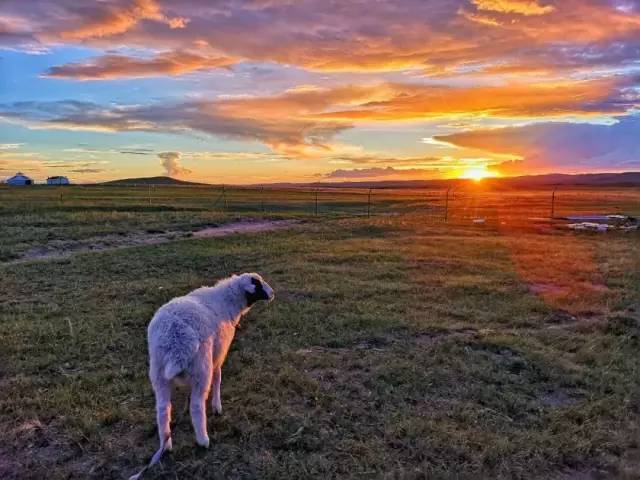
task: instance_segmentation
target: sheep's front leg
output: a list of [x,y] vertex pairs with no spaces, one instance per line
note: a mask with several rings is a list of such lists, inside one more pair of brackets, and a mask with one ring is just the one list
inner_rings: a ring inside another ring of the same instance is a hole
[[221,415],[222,413],[221,396],[220,392],[221,382],[221,366],[213,368],[213,388],[211,404],[212,402],[212,408],[217,414]]

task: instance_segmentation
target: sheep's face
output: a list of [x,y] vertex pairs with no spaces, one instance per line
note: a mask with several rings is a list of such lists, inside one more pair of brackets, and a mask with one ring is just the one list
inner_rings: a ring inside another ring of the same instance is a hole
[[245,291],[247,306],[251,306],[256,302],[261,300],[272,301],[274,297],[274,291],[266,281],[264,281],[260,275],[254,273],[243,275]]

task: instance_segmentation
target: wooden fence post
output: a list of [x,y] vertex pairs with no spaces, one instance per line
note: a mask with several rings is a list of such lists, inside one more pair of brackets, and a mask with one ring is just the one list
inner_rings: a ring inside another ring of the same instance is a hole
[[372,190],[370,187],[368,193],[367,213],[367,218],[370,218],[371,208],[371,196]]
[[264,193],[264,186],[262,186],[261,189],[261,208],[263,215],[265,212]]
[[226,187],[223,183],[222,190],[222,194],[224,203],[225,211],[228,210],[228,206],[226,192]]
[[151,201],[151,184],[149,184],[148,187],[148,205],[150,206],[152,202]]
[[446,224],[448,221],[448,214],[449,200],[449,196],[451,188],[450,187],[446,189],[445,207],[444,220]]
[[555,202],[556,190],[555,188],[552,192],[551,207],[551,217],[549,217],[553,220],[555,217]]
[[315,189],[315,209],[314,211],[316,217],[318,214],[318,189]]

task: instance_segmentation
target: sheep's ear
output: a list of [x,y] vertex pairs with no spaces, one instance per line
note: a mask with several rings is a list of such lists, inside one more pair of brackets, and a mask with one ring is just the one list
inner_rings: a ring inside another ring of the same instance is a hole
[[245,277],[243,280],[245,291],[249,292],[250,293],[255,293],[257,288],[256,281],[257,280],[252,277]]
[[248,306],[252,305],[256,302],[260,300],[265,300],[269,299],[269,296],[265,290],[261,281],[255,278],[251,277],[249,286],[245,286],[245,294]]

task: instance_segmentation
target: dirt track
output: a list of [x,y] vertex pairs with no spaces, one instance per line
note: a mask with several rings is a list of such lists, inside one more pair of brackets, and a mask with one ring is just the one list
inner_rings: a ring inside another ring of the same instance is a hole
[[96,252],[145,245],[151,245],[192,238],[196,239],[272,231],[292,227],[297,221],[292,220],[242,220],[219,226],[211,226],[192,231],[174,230],[148,232],[133,232],[121,235],[113,234],[93,237],[81,240],[54,241],[28,250],[17,259],[6,263],[17,263],[40,260],[46,260],[66,258],[77,253]]

